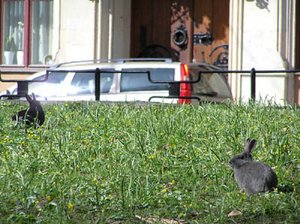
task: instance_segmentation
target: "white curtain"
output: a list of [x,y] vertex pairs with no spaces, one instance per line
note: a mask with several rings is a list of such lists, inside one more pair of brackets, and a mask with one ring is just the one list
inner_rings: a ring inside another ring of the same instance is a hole
[[24,0],[4,0],[3,30],[3,50],[7,52],[11,52],[14,56],[10,60],[3,55],[3,63],[8,64],[16,64],[17,62],[16,52],[18,51],[22,51],[24,47],[24,11]]
[[[24,37],[24,26],[28,26],[31,25],[31,30],[30,38],[31,43],[30,50],[31,55],[30,60],[30,64],[44,64],[47,57],[51,57],[53,21],[53,0],[30,0],[31,14],[32,18],[30,18],[31,24],[24,24],[24,12],[25,0],[4,0],[3,31],[3,43],[2,64],[23,64],[24,52],[29,49],[24,49],[24,41],[30,41]],[[13,57],[8,58],[8,50]]]
[[52,54],[51,50],[52,42],[53,18],[53,0],[33,0],[32,7],[32,39],[31,54],[32,52],[31,59],[31,64],[44,64],[46,57]]

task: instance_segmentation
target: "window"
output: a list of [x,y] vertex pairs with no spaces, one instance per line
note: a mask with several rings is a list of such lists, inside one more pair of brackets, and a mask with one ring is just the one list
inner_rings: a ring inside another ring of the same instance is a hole
[[[77,72],[74,77],[71,83],[71,85],[77,89],[77,94],[88,94],[95,93],[95,73],[85,73]],[[113,76],[115,76],[111,73],[101,73],[100,76],[100,92],[103,93],[109,93],[111,87],[113,82]]]
[[[160,84],[150,82],[148,75],[145,71],[149,71],[150,73],[150,78],[155,82],[166,82],[173,81],[174,79],[174,69],[143,69],[142,71],[138,69],[124,69],[122,74],[121,75],[121,92],[132,91],[137,91],[158,90],[168,90],[169,88],[169,84],[167,83]],[[142,73],[137,73],[137,72],[141,72]]]
[[0,0],[1,16],[0,20],[2,29],[0,38],[2,43],[1,48],[2,53],[1,56],[1,65],[14,65],[25,66],[46,64],[52,58],[52,41],[53,19],[53,0]]
[[[213,74],[208,73],[206,74],[202,72],[201,71],[200,81],[192,84],[193,94],[196,95],[200,96],[217,97],[226,99],[227,98],[231,98],[231,92],[229,86],[228,86],[226,78],[224,74],[216,73],[211,73]],[[190,69],[190,73],[192,78],[192,80],[197,80],[200,70],[198,69]]]

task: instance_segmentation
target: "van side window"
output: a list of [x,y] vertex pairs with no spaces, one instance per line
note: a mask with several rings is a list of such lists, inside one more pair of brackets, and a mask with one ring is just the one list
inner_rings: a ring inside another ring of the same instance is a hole
[[132,91],[137,91],[158,90],[168,90],[169,88],[169,84],[167,83],[153,83],[149,81],[148,74],[145,72],[149,71],[151,79],[155,82],[166,82],[173,81],[174,79],[174,69],[164,68],[154,69],[150,69],[144,68],[146,69],[123,69],[122,71],[126,73],[121,73],[121,83],[120,90],[121,92]]
[[[95,91],[95,73],[88,73],[76,72],[76,73],[71,83],[71,86],[76,88],[77,89],[77,93],[83,94],[87,94],[94,93]],[[101,73],[100,76],[100,92],[103,93],[108,93],[110,90],[113,80],[113,74],[111,73]]]

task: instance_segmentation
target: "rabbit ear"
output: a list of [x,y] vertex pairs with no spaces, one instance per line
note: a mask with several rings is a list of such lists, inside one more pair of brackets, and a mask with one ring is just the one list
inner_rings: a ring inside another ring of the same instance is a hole
[[27,100],[29,103],[33,101],[31,97],[26,93],[25,92],[25,96]]
[[245,143],[245,152],[251,154],[251,153],[254,148],[256,144],[256,140],[254,139],[252,139],[248,138]]
[[32,93],[33,101],[36,101],[36,98],[34,93]]

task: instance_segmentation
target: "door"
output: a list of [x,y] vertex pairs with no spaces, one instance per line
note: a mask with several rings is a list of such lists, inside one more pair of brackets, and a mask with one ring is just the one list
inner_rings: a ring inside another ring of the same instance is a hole
[[[149,46],[153,46],[153,49],[149,49],[150,53],[156,54],[155,57],[164,56],[169,49],[162,49],[165,48],[169,48],[169,39],[170,27],[169,23],[170,13],[169,0],[132,0],[131,30],[131,57],[135,57],[144,56],[140,54]],[[162,45],[162,48],[157,47]],[[153,52],[156,50],[157,52]]]
[[205,62],[213,64],[217,62],[219,57],[219,62],[226,62],[226,53],[228,49],[229,23],[229,0],[162,0],[132,0],[131,49],[131,57],[135,57],[149,55],[153,57],[160,56],[173,58],[173,60],[179,60],[183,62]]
[[[194,5],[194,24],[193,28],[194,38],[193,57],[193,61],[198,62],[206,62],[210,64],[214,64],[220,66],[226,67],[228,62],[228,52],[229,30],[229,0],[209,0],[211,1],[203,0],[195,0]],[[203,38],[202,44],[196,41],[201,38]]]

